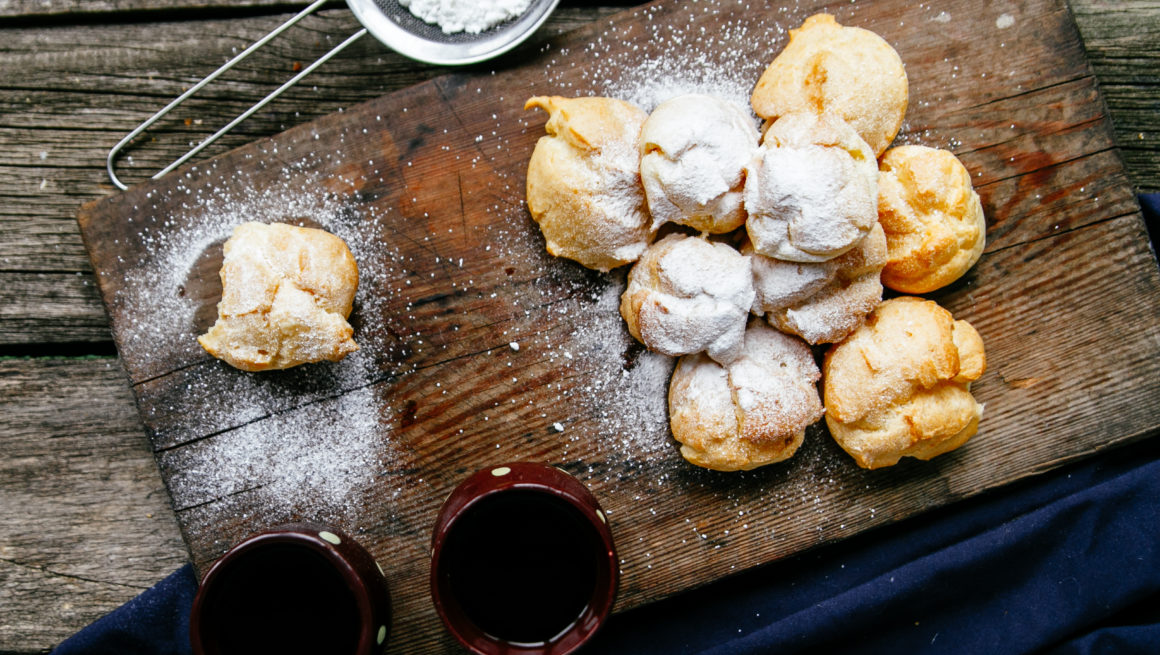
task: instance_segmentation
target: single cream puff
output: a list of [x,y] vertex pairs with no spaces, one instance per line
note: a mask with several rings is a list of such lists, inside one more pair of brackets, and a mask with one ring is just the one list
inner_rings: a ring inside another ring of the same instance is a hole
[[892,289],[906,293],[926,293],[940,288],[958,279],[978,261],[985,246],[986,224],[981,202],[971,183],[970,175],[961,162],[949,151],[921,146],[901,146],[889,150],[881,159],[878,192],[878,218],[886,233],[888,260],[882,273],[883,284]]
[[747,318],[754,299],[750,260],[727,244],[712,242],[703,238],[674,233],[653,244],[629,272],[627,287],[622,296],[620,310],[631,334],[651,350],[673,356],[707,351],[709,357],[721,363],[731,362],[740,351]]
[[652,240],[653,234],[639,175],[638,136],[647,114],[638,107],[616,99],[599,97],[568,98],[539,96],[528,100],[524,109],[539,107],[550,113],[545,128],[548,134],[538,140],[528,165],[526,195],[529,212],[542,230],[548,252],[556,256],[572,259],[589,268],[605,271],[636,261]]
[[753,319],[745,333],[744,343],[738,358],[724,367],[702,353],[681,357],[672,376],[668,398],[671,429],[675,438],[682,444],[680,451],[684,458],[697,466],[724,471],[746,470],[789,459],[803,443],[806,427],[819,420],[823,412],[816,385],[820,375],[809,348],[802,340],[775,330],[758,319]]
[[758,145],[760,136],[754,120],[747,111],[725,100],[703,94],[690,94],[672,98],[658,105],[643,124],[640,140],[640,172],[654,229],[667,222],[685,225],[706,233],[719,234],[735,230],[746,222],[743,200],[744,169]]
[[851,249],[865,237],[877,221],[877,163],[869,147],[850,126],[834,116],[799,113],[781,117],[767,129],[761,147],[748,167],[745,185],[746,231],[756,253],[782,260],[800,262],[820,262],[834,258]]
[[900,297],[883,302],[852,335],[826,352],[823,365],[825,417],[833,439],[863,467],[871,469],[894,465],[905,455],[926,460],[960,447],[976,433],[984,409],[970,393],[970,383],[980,378],[987,366],[983,343],[977,331],[966,321],[954,319],[950,313],[932,301],[914,297]]
[[352,338],[353,330],[348,321],[358,283],[358,267],[350,251],[340,238],[322,230],[278,224],[250,223],[238,225],[225,243],[223,265],[220,273],[223,289],[216,323],[197,341],[207,352],[239,369],[250,371],[281,369],[324,360],[337,361],[359,348]]
[[833,114],[850,124],[871,147],[876,157],[885,151],[900,129],[908,102],[908,81],[902,61],[897,52],[879,35],[864,29],[840,25],[829,14],[817,14],[806,19],[799,28],[790,30],[790,42],[761,75],[752,93],[751,104],[757,115],[771,121],[791,113]]

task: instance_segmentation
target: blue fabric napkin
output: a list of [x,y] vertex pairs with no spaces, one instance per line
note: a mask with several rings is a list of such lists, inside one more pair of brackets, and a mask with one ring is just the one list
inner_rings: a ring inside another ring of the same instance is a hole
[[52,651],[56,655],[183,655],[191,653],[189,634],[189,616],[198,584],[192,565],[187,564],[124,605],[85,628]]
[[1160,438],[1021,483],[759,569],[682,596],[614,617],[593,644],[593,652],[738,654],[779,653],[1107,653],[1160,653]]
[[[1053,655],[1108,653],[1160,653],[1160,439],[1153,438],[828,546],[822,547],[649,606],[612,617],[585,653],[741,655],[772,653],[1049,653]],[[52,652],[61,655],[183,655],[190,652],[187,621],[198,581],[188,564],[122,607],[76,634]],[[1160,222],[1160,193],[1139,197],[1154,244]]]

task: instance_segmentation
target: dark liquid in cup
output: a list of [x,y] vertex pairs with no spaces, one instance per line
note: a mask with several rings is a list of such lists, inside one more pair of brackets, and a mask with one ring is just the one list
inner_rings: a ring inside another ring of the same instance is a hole
[[206,635],[210,651],[225,655],[261,653],[296,654],[301,653],[345,655],[356,651],[360,627],[359,611],[352,593],[333,564],[321,554],[307,546],[290,544],[271,544],[247,553],[230,564],[228,570],[222,570],[214,594],[204,600],[203,624],[209,628]]
[[581,616],[595,592],[602,546],[594,528],[578,509],[549,494],[527,490],[512,490],[484,498],[459,518],[444,541],[440,568],[450,594],[468,619],[484,632],[502,641],[525,644],[544,643],[561,634]]

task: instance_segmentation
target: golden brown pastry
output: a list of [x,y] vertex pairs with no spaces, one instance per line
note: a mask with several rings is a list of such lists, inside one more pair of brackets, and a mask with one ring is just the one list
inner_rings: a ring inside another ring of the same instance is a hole
[[[754,275],[755,299],[753,313],[766,316],[770,324],[785,332],[797,335],[813,345],[840,341],[862,324],[864,317],[881,303],[883,289],[879,277],[886,260],[886,239],[881,226],[875,223],[873,229],[857,246],[836,258],[820,263],[803,263],[785,262],[755,254],[751,255]],[[751,247],[743,247],[742,252],[747,254]]]
[[830,113],[848,122],[871,147],[876,157],[884,152],[899,131],[908,102],[908,81],[899,54],[885,40],[868,30],[840,25],[829,14],[817,14],[806,19],[799,28],[790,30],[790,42],[768,67],[758,81],[752,94],[751,103],[758,116],[771,121],[794,112]]
[[921,146],[901,146],[887,151],[880,163],[878,207],[879,219],[885,230],[889,254],[881,279],[887,287],[907,293],[926,293],[942,287],[958,279],[977,262],[985,246],[986,224],[980,199],[972,186],[969,173],[959,160],[949,151]]
[[834,258],[855,246],[871,229],[877,220],[877,194],[878,166],[870,147],[843,121],[833,116],[796,113],[781,117],[766,130],[761,147],[747,168],[745,203],[748,214],[746,230],[755,251],[766,256],[789,261],[818,262]]
[[725,243],[715,243],[703,238],[674,233],[653,244],[629,272],[626,291],[622,294],[620,310],[631,334],[651,350],[673,356],[707,351],[709,357],[724,364],[732,361],[740,351],[746,323],[754,297],[750,260]]
[[568,98],[539,96],[528,100],[524,109],[539,107],[550,113],[545,127],[547,135],[539,139],[529,162],[526,195],[530,215],[539,225],[551,254],[572,259],[589,268],[604,271],[635,261],[649,244],[653,236],[639,174],[638,135],[647,113],[633,105],[616,99],[599,97]]
[[640,171],[654,230],[667,221],[688,226],[700,231],[715,234],[730,232],[744,224],[745,216],[742,199],[745,167],[758,145],[760,136],[749,112],[728,101],[702,94],[688,94],[669,99],[657,106],[643,124],[640,141],[641,156]]
[[950,313],[932,301],[911,297],[900,297],[883,302],[857,331],[828,351],[823,364],[826,422],[834,439],[865,469],[895,465],[903,455],[925,460],[957,448],[976,433],[983,408],[970,393],[970,384],[984,373],[986,362],[982,339],[967,321],[954,320]]
[[197,340],[207,352],[237,368],[248,371],[289,368],[300,364],[325,360],[337,361],[359,348],[352,338],[353,331],[348,322],[358,281],[357,265],[350,251],[340,238],[322,230],[279,224],[244,223],[236,227],[224,246],[224,262],[220,273],[223,289],[217,322]]
[[727,366],[720,365],[702,353],[684,356],[679,360],[670,382],[669,399],[670,425],[675,438],[683,444],[680,450],[683,457],[697,466],[724,471],[748,470],[787,459],[794,454],[803,441],[806,427],[821,418],[822,407],[815,384],[820,374],[807,345],[797,338],[777,331],[754,318],[745,333],[743,348],[738,358]]

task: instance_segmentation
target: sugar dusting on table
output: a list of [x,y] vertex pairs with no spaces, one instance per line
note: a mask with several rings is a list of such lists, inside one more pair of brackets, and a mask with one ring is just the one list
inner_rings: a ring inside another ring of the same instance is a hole
[[[383,330],[359,330],[360,350],[341,361],[264,374],[243,373],[220,362],[184,367],[168,375],[182,377],[186,393],[179,418],[168,417],[177,407],[143,407],[154,429],[159,461],[175,473],[167,480],[177,511],[246,493],[251,505],[262,508],[262,523],[292,520],[329,520],[354,531],[361,518],[352,492],[366,487],[391,464],[394,450],[385,427],[389,415],[376,383],[389,373],[377,369],[377,356],[397,346],[382,339]],[[199,301],[186,295],[185,285],[198,262],[228,237],[235,226],[247,221],[296,223],[304,219],[343,238],[360,264],[360,284],[355,300],[356,313],[364,318],[382,315],[384,281],[401,262],[383,240],[378,216],[356,211],[338,194],[327,190],[314,171],[321,157],[309,155],[289,162],[276,181],[252,185],[180,185],[171,193],[187,195],[177,216],[154,216],[155,205],[137,206],[138,236],[151,253],[149,261],[129,263],[114,303],[136,310],[120,313],[132,319],[117,326],[121,349],[193,362],[207,358],[196,343],[195,315]],[[210,436],[180,448],[175,447],[202,435]],[[217,513],[228,512],[229,503],[221,503]]]
[[[659,5],[638,9],[646,21],[620,25],[612,24],[578,53],[564,49],[553,53],[545,46],[545,52],[549,54],[545,83],[561,95],[601,95],[626,100],[649,112],[665,100],[682,94],[699,93],[720,97],[742,107],[748,107],[751,88],[769,62],[751,57],[752,43],[769,44],[770,52],[776,52],[788,36],[788,26],[793,25],[798,13],[796,9],[783,6],[777,10],[777,17],[758,26],[742,18],[723,21],[715,32],[709,33],[692,22],[696,13],[726,13],[717,2],[702,2],[689,11],[689,23],[654,21],[655,15],[663,10]],[[597,62],[581,72],[586,82],[583,88],[573,86],[571,70],[578,56],[595,56]]]

